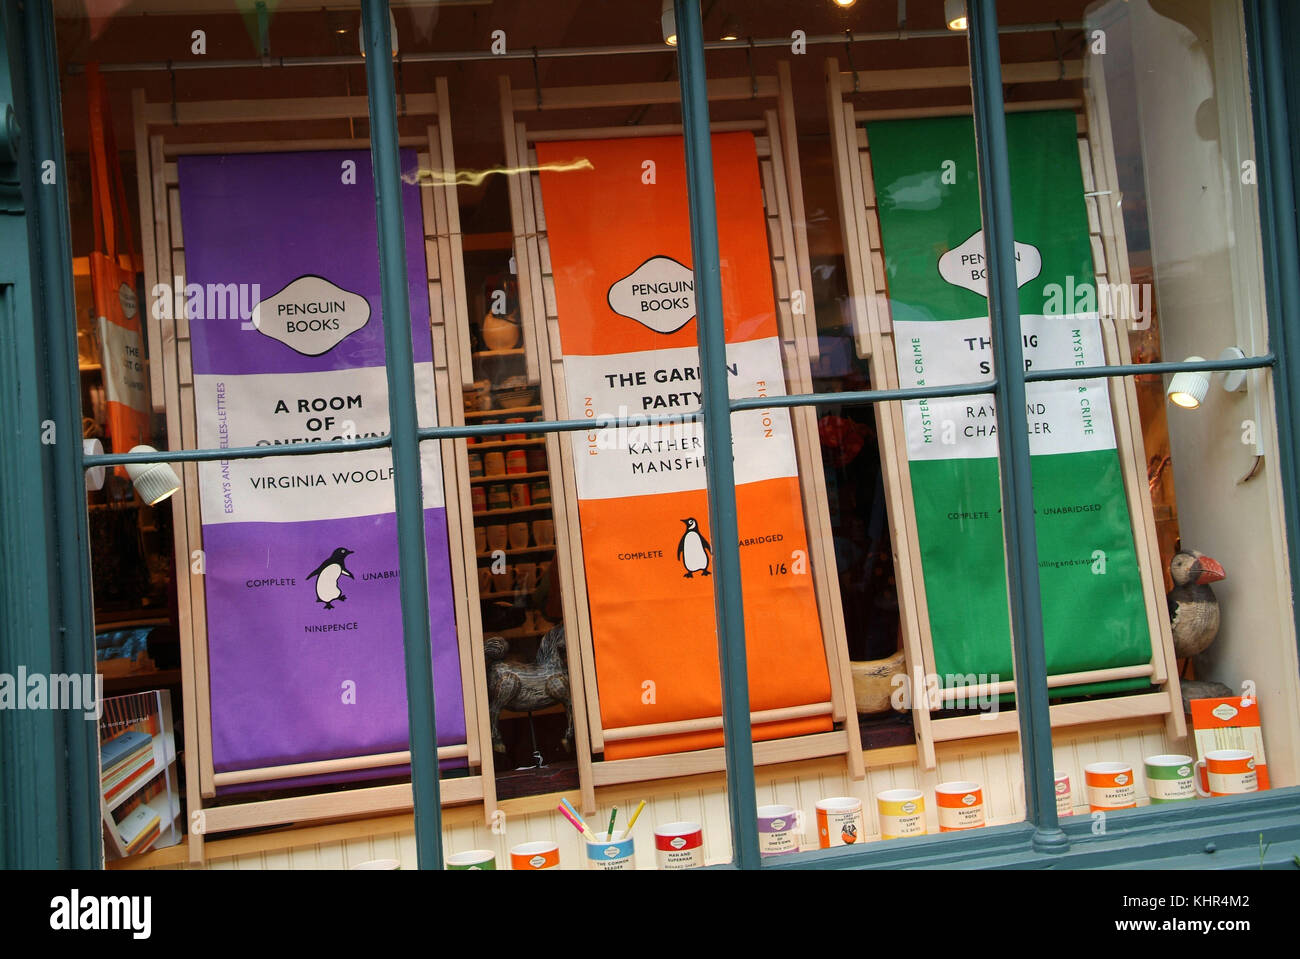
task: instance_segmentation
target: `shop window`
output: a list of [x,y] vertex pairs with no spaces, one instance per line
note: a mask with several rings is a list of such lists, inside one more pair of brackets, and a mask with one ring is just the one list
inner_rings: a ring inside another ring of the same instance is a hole
[[[925,8],[903,23],[892,5],[703,4],[713,215],[700,219],[671,4],[415,5],[393,11],[394,103],[373,111],[357,11],[60,17],[84,435],[110,453],[263,447],[271,455],[182,462],[150,476],[111,467],[88,496],[97,643],[115,692],[169,691],[175,743],[139,803],[104,804],[109,847],[130,855],[183,842],[199,862],[206,847],[242,830],[377,816],[412,807],[401,562],[389,413],[411,403],[425,434],[418,450],[441,804],[440,840],[450,865],[639,868],[747,861],[755,829],[732,835],[729,801],[755,825],[766,854],[841,845],[896,849],[920,833],[1020,824],[1026,818],[1018,703],[1045,678],[1054,751],[1070,782],[1062,814],[1090,812],[1089,769],[1143,806],[1172,788],[1149,756],[1251,751],[1250,773],[1207,768],[1207,783],[1295,784],[1296,671],[1241,9],[1239,5],[1064,2],[1001,13],[1016,29],[1001,37],[1005,153],[980,163],[966,33]],[[1027,408],[1009,419],[1029,430],[1045,675],[1016,676],[1011,609],[1026,586],[1004,549],[1004,518],[1032,507],[1007,496],[1000,430],[1008,414],[995,408],[987,217],[990,167],[1009,170]],[[104,732],[105,756],[139,756],[167,728],[165,696]],[[1236,346],[1246,371],[1073,377],[1062,371],[1227,355]],[[413,387],[393,378],[385,324],[406,339],[406,311],[381,294],[403,246]],[[731,401],[734,484],[709,492],[706,445],[729,416],[709,377],[722,377]],[[753,767],[728,769],[722,719],[747,688]],[[722,357],[700,358],[711,281],[695,268],[716,244]],[[743,626],[748,674],[720,686],[718,607],[725,637]],[[398,171],[372,170],[371,138],[396,108]],[[376,184],[397,198],[387,230],[375,214]]]

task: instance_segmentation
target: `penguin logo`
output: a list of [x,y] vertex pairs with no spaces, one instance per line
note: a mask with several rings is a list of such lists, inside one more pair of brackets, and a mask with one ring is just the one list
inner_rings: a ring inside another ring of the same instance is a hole
[[704,576],[709,576],[710,555],[711,547],[698,530],[698,523],[694,517],[681,520],[687,526],[677,548],[677,559],[682,562],[685,569],[684,578],[693,578],[693,574],[698,570]]
[[308,579],[316,578],[316,601],[324,604],[325,609],[333,609],[334,600],[345,601],[347,597],[343,595],[339,586],[340,576],[355,577],[346,567],[345,562],[347,556],[352,555],[354,551],[338,546],[332,554],[307,576]]

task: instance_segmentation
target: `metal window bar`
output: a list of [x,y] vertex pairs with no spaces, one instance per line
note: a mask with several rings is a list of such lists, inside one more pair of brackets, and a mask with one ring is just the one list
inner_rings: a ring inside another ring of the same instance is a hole
[[1027,819],[1034,824],[1033,847],[1044,852],[1068,850],[1068,840],[1059,825],[1054,797],[1054,769],[1045,655],[1025,390],[1026,385],[1014,250],[1009,166],[995,0],[969,0],[967,7],[978,178],[989,276],[988,295],[994,363],[1000,372],[996,407],[1008,592]]
[[400,172],[396,98],[392,62],[388,0],[362,0],[362,13],[376,206],[392,460],[394,468],[395,515],[399,541],[400,595],[402,616],[416,843],[419,869],[443,869],[441,815],[428,602],[427,559],[423,518],[422,484],[415,388]]

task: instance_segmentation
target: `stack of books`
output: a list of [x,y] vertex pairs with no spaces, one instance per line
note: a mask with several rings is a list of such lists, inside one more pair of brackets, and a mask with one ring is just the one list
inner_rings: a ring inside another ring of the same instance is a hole
[[140,781],[154,767],[154,754],[151,737],[145,733],[137,731],[127,731],[102,744],[101,751],[101,788],[104,800],[110,802],[133,782]]

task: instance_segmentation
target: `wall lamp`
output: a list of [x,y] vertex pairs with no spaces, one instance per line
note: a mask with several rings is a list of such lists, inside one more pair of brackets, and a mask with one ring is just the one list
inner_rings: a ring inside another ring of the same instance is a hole
[[[180,489],[181,481],[170,465],[166,463],[128,463],[126,469],[138,495],[148,506],[155,506],[170,497]],[[130,450],[131,453],[154,453],[158,452],[153,446],[139,445]]]
[[[1199,371],[1185,371],[1174,374],[1170,381],[1167,391],[1167,398],[1177,406],[1187,409],[1198,409],[1204,401],[1209,391],[1211,373]],[[1223,389],[1227,392],[1238,392],[1246,389],[1247,379],[1247,371],[1241,370],[1224,371]],[[1224,360],[1241,359],[1246,356],[1239,347],[1232,346],[1225,349],[1217,359]],[[1204,362],[1204,358],[1199,356],[1191,356],[1186,358],[1185,362]]]

